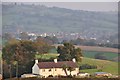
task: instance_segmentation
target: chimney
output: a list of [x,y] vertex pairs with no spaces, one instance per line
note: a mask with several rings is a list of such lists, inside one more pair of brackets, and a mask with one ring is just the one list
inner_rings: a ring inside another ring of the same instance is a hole
[[75,64],[76,60],[74,57],[72,60]]
[[54,59],[54,62],[57,63],[57,59]]
[[35,60],[35,63],[38,64],[38,60]]

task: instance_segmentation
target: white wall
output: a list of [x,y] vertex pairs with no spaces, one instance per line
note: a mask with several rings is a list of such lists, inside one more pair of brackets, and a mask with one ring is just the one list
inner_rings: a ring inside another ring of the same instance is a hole
[[34,64],[33,68],[32,66],[32,73],[35,74],[40,74],[40,72],[39,68],[37,64]]
[[[66,76],[65,71],[61,68],[50,68],[48,69],[40,69],[40,72],[42,76],[47,77],[50,75],[56,76],[61,75]],[[71,72],[71,75],[76,75],[76,77],[78,72],[79,74],[79,68],[75,68],[75,70]],[[67,71],[68,75],[70,75],[70,71]],[[51,71],[48,70],[52,69],[51,70]]]

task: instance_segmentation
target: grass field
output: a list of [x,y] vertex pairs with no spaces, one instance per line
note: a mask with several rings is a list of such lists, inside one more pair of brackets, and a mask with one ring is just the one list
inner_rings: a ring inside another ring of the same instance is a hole
[[[101,67],[103,66],[102,71],[104,72],[108,72],[114,74],[118,74],[118,63],[116,62],[109,61],[105,60],[101,60],[88,58],[84,58],[83,57],[82,62],[79,63],[79,65],[86,64],[95,65]],[[95,69],[87,69],[85,70],[81,70],[82,72],[86,72],[93,73],[99,70]]]
[[118,57],[118,54],[113,52],[104,52],[92,51],[83,51],[83,56],[90,58],[95,58],[95,55],[99,53],[100,54],[104,55],[107,59],[108,60],[112,60],[117,57]]

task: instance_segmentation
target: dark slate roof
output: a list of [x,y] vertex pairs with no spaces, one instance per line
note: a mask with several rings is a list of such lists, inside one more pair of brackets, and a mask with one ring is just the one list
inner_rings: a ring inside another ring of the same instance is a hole
[[58,63],[52,62],[40,62],[37,64],[40,69],[42,69],[46,68],[44,69],[49,68],[61,68],[65,65],[69,66],[67,67],[77,68],[78,66],[76,65],[78,64],[72,61],[62,61],[60,62],[56,62]]

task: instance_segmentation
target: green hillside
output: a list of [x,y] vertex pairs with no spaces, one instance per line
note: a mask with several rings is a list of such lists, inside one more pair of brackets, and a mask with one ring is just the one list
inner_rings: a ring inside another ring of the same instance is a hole
[[13,32],[18,30],[18,29],[22,31],[40,32],[61,32],[59,31],[66,32],[78,32],[90,30],[91,31],[95,31],[99,32],[102,31],[113,33],[115,33],[117,29],[117,12],[95,12],[79,10],[73,10],[62,8],[54,7],[50,8],[45,6],[37,5],[17,5],[13,4],[5,5],[3,4],[2,8],[3,18],[3,30],[9,32]]
[[107,58],[107,60],[112,60],[117,57],[118,57],[118,53],[108,52],[103,52],[91,51],[83,51],[83,56],[90,58],[95,58],[96,53],[97,54],[101,54]]
[[[79,63],[79,65],[86,64],[96,65],[99,66],[103,66],[102,72],[103,71],[104,72],[108,72],[112,74],[118,74],[118,63],[116,62],[109,61],[105,60],[101,60],[88,58],[84,58],[83,57],[82,62]],[[91,73],[98,72],[98,70],[96,69],[88,69],[84,70],[81,70],[81,72],[87,72]]]

